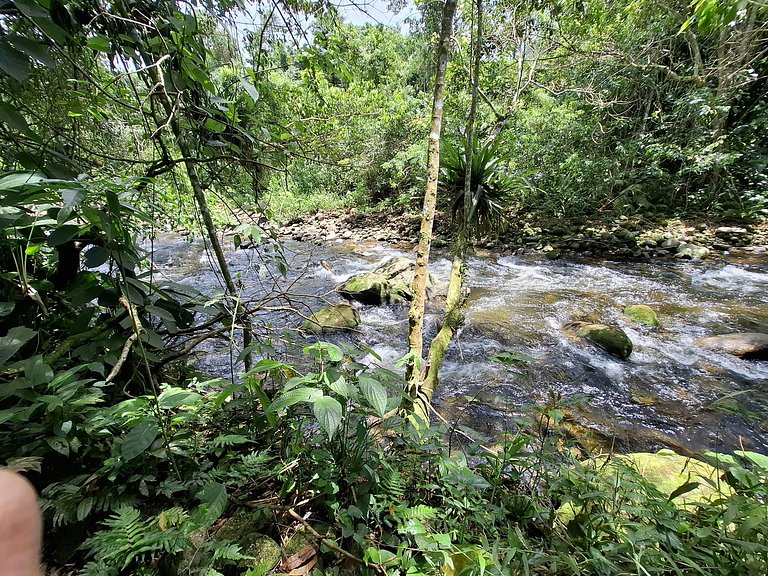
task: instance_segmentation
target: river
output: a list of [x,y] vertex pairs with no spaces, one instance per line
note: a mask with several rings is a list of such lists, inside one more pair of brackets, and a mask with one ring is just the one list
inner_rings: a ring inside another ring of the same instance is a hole
[[[661,261],[650,263],[550,260],[524,256],[495,256],[490,254],[469,259],[469,294],[465,324],[447,354],[435,405],[447,420],[493,436],[513,426],[514,418],[555,396],[582,400],[567,409],[573,420],[604,436],[617,436],[617,447],[628,450],[660,447],[658,437],[667,437],[691,450],[747,448],[764,452],[768,451],[768,362],[742,359],[701,349],[692,343],[698,337],[741,331],[768,332],[768,261]],[[290,270],[283,279],[269,262],[274,256],[261,250],[229,250],[227,256],[247,298],[268,298],[276,289],[291,296],[263,301],[268,310],[260,318],[263,338],[276,336],[300,325],[300,318],[285,311],[289,306],[305,313],[341,299],[332,289],[352,274],[371,269],[386,257],[414,255],[409,247],[341,242],[319,246],[286,240],[281,248]],[[151,248],[158,273],[172,281],[183,282],[209,295],[222,291],[217,277],[210,271],[210,260],[202,242],[169,236],[157,239]],[[407,348],[407,306],[360,306],[362,324],[354,334],[332,337],[372,348],[390,369]],[[570,338],[559,327],[579,317],[622,327],[634,342],[634,351],[626,362],[612,357],[590,344]],[[228,378],[233,372],[227,343],[209,344],[197,362],[202,369]],[[663,327],[654,330],[632,324],[622,313],[625,304],[645,303],[657,310]],[[489,359],[503,351],[524,353],[533,359],[512,368]],[[451,263],[439,252],[433,255],[430,271],[438,278],[447,278]],[[436,308],[426,318],[427,338],[434,334],[440,317]]]

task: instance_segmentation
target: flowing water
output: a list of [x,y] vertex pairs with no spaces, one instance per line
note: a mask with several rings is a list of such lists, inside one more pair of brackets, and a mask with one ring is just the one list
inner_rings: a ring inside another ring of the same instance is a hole
[[[768,413],[768,361],[745,360],[701,349],[692,343],[698,337],[741,331],[768,332],[768,262],[684,262],[626,263],[558,260],[490,255],[471,259],[466,322],[447,354],[435,405],[449,421],[466,424],[485,433],[496,434],[507,428],[524,407],[547,402],[555,395],[563,398],[584,397],[582,402],[568,409],[573,419],[602,434],[618,436],[625,449],[660,447],[666,437],[693,450],[747,448],[765,452],[768,448],[768,428],[760,418],[744,417],[743,413]],[[304,314],[341,299],[332,289],[352,274],[368,271],[385,258],[412,255],[414,251],[386,245],[341,243],[319,246],[286,241],[283,249],[291,270],[282,279],[252,250],[232,250],[227,255],[248,297],[264,297],[277,288],[293,295],[289,298],[265,301],[265,319],[273,333],[299,326],[301,319],[286,309],[293,308]],[[375,351],[384,366],[391,367],[407,350],[407,306],[359,306],[362,323],[356,333],[331,338],[365,345]],[[155,265],[169,279],[186,283],[209,295],[222,291],[202,244],[166,236],[153,244]],[[622,327],[635,345],[629,360],[620,361],[592,345],[568,336],[560,328],[565,322],[582,318]],[[203,370],[229,377],[232,357],[225,344],[209,345],[199,363]],[[645,303],[657,310],[663,327],[651,330],[631,323],[622,313],[625,304]],[[489,358],[504,351],[525,353],[533,359],[511,368]],[[447,279],[451,262],[435,253],[430,268],[434,277]],[[427,338],[436,332],[440,316],[437,305],[426,317]]]

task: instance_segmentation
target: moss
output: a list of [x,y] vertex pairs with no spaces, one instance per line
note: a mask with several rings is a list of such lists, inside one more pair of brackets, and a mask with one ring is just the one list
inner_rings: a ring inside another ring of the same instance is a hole
[[640,324],[653,327],[656,327],[660,326],[660,322],[656,313],[650,306],[642,304],[627,305],[622,313],[634,322]]
[[578,336],[589,340],[602,348],[610,354],[622,359],[627,359],[633,351],[633,345],[631,341],[624,331],[617,327],[614,327],[603,324],[582,322],[571,322],[565,326],[566,329],[575,330]]
[[252,556],[253,560],[239,562],[239,567],[248,569],[250,574],[261,575],[269,573],[281,559],[281,550],[279,545],[271,538],[256,531],[263,528],[265,517],[261,510],[239,512],[227,520],[214,536],[218,540],[226,540],[239,544],[242,554]]
[[352,329],[360,324],[360,318],[359,314],[355,308],[346,304],[339,304],[327,307],[312,314],[309,319],[305,320],[302,326],[304,330],[315,333],[325,333],[342,331]]

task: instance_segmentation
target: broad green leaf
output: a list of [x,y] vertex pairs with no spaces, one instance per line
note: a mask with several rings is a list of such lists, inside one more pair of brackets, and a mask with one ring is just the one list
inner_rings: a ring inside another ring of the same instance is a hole
[[52,68],[56,66],[56,61],[49,50],[48,47],[35,39],[19,35],[12,35],[7,38],[8,43],[12,45],[17,50],[24,53],[29,57],[39,62],[47,67]]
[[668,498],[668,501],[672,501],[677,497],[697,489],[701,483],[692,481],[693,482],[687,482],[680,486],[672,492]]
[[313,412],[319,423],[321,428],[328,436],[329,440],[332,438],[341,423],[343,411],[341,404],[335,399],[329,396],[322,396],[314,400],[313,405]]
[[81,521],[87,517],[90,513],[92,509],[93,505],[93,498],[87,497],[78,504],[76,512],[77,520]]
[[123,441],[121,448],[121,453],[127,462],[131,460],[146,451],[152,444],[159,434],[159,429],[157,425],[154,421],[143,421],[138,424],[128,432]]
[[89,49],[97,51],[106,52],[111,52],[110,41],[106,36],[101,35],[97,35],[92,37],[87,40],[87,45]]
[[329,388],[334,392],[346,399],[355,398],[357,397],[357,391],[353,385],[346,380],[343,376],[339,376],[339,378],[329,383]]
[[158,398],[159,407],[165,409],[176,408],[185,405],[193,405],[200,401],[203,397],[198,393],[178,388],[171,388],[164,391]]
[[60,191],[65,208],[73,208],[79,205],[87,195],[87,191],[81,188],[79,189],[64,189]]
[[293,367],[285,363],[268,359],[262,359],[254,366],[250,372],[256,374],[260,373],[277,371],[288,370],[293,370]]
[[38,355],[26,361],[25,372],[25,377],[31,382],[32,386],[41,386],[49,384],[52,380],[54,374],[52,369],[43,361],[43,357]]
[[5,123],[11,128],[21,133],[28,135],[33,135],[25,118],[10,102],[0,101],[0,123]]
[[0,302],[0,317],[4,317],[9,315],[13,311],[15,307],[15,302]]
[[253,85],[248,81],[244,78],[240,78],[240,81],[243,87],[254,103],[258,100],[260,96],[259,93]]
[[227,495],[226,488],[223,484],[216,482],[211,482],[205,486],[197,495],[198,500],[200,500],[201,505],[197,513],[199,520],[209,525],[218,519],[223,513],[227,504]]
[[768,456],[758,453],[750,451],[737,450],[733,452],[743,458],[749,461],[753,464],[759,468],[764,472],[768,472]]
[[386,412],[388,400],[386,390],[382,384],[372,378],[363,375],[359,380],[361,392],[369,404],[379,416],[383,417]]
[[24,172],[22,173],[14,173],[0,178],[0,191],[14,189],[26,185],[36,184],[45,178],[40,172]]
[[67,242],[76,236],[80,230],[79,226],[75,225],[65,225],[55,229],[48,237],[48,244],[51,246],[57,246]]
[[507,352],[505,351],[490,357],[490,360],[507,365],[513,365],[525,362],[531,362],[535,360],[535,358],[520,352]]
[[312,402],[323,395],[321,391],[315,388],[306,387],[289,391],[281,395],[272,402],[269,407],[268,412],[274,413],[299,403],[306,402]]
[[0,69],[8,75],[20,82],[26,80],[30,73],[30,67],[28,58],[22,53],[17,50],[1,39],[0,40]]
[[18,414],[22,413],[22,409],[15,407],[7,409],[0,410],[0,425],[14,418]]
[[66,441],[60,438],[51,437],[46,439],[47,444],[55,451],[65,456],[69,456],[70,452],[70,448]]
[[0,337],[0,368],[27,342],[36,336],[37,332],[29,328],[21,326],[10,328],[6,336]]
[[327,355],[329,360],[333,362],[338,362],[342,360],[344,356],[343,351],[336,345],[326,342],[318,342],[304,348],[304,353],[317,357],[321,357],[324,351]]
[[109,250],[101,246],[92,246],[84,253],[84,263],[87,268],[97,268],[108,261],[110,254]]

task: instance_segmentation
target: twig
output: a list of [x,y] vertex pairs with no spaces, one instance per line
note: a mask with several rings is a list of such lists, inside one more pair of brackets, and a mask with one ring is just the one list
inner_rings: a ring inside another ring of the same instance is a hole
[[[289,509],[288,513],[291,517],[300,522],[309,533],[321,543],[325,545],[329,548],[349,559],[361,565],[365,565],[364,561],[356,556],[344,550],[334,541],[323,536],[316,531],[303,517],[296,513],[294,509]],[[381,565],[375,564],[369,564],[378,574],[386,574],[385,570]]]
[[107,382],[111,382],[118,374],[123,365],[127,359],[133,344],[137,339],[138,333],[134,332],[125,342],[121,352],[120,356],[105,380]]

